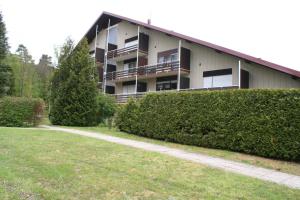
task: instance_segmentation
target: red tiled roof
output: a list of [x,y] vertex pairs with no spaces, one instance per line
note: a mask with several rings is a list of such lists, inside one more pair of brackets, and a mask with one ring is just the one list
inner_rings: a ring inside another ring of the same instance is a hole
[[294,70],[274,63],[266,61],[265,60],[248,55],[244,54],[240,52],[236,51],[217,45],[201,40],[168,30],[142,22],[132,19],[118,15],[107,12],[103,12],[93,25],[85,35],[88,39],[90,42],[95,35],[95,29],[97,24],[101,26],[102,25],[106,24],[107,27],[107,19],[111,18],[115,21],[122,21],[122,20],[142,26],[146,28],[154,30],[182,39],[186,40],[186,41],[211,48],[217,51],[219,51],[248,61],[259,64],[272,69],[291,75],[300,78],[300,71]]

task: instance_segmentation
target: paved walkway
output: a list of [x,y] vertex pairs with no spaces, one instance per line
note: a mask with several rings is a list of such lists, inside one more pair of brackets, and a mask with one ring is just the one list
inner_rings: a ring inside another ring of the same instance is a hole
[[211,167],[220,169],[244,175],[267,181],[268,181],[294,188],[300,189],[300,176],[293,175],[272,170],[241,163],[239,162],[231,161],[219,158],[209,156],[197,153],[192,153],[174,148],[171,148],[160,145],[128,139],[121,138],[104,134],[94,132],[72,129],[50,126],[41,126],[52,130],[60,131],[94,138],[110,142],[132,147],[149,151],[153,152],[157,152],[178,158],[194,162],[203,164]]

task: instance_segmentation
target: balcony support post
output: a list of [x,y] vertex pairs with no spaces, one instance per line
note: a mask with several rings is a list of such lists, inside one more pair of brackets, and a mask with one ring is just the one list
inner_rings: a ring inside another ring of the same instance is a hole
[[181,40],[179,40],[178,51],[178,64],[179,64],[178,68],[178,72],[177,85],[177,91],[180,91],[180,82],[181,76],[180,78],[181,74]]
[[139,58],[139,38],[140,26],[138,26],[137,29],[137,34],[138,32],[137,39],[138,43],[137,44],[137,56],[136,63],[135,78],[135,93],[137,97],[137,93],[138,85],[137,87],[138,82],[137,80],[138,72],[138,68],[139,64],[138,66]]
[[105,95],[106,91],[106,82],[107,66],[107,55],[108,49],[109,33],[110,23],[110,19],[108,20],[107,35],[106,39],[105,52],[105,60],[104,73],[103,78],[104,76],[103,92]]

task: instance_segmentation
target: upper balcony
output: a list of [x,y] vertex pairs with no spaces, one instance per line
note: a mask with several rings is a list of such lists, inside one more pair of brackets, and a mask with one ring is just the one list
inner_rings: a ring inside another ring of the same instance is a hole
[[147,65],[147,59],[141,58],[139,56],[139,63],[137,68],[133,67],[125,70],[115,71],[111,71],[106,74],[106,80],[117,82],[134,80],[136,76],[143,79],[154,77],[170,76],[178,74],[179,66],[180,64],[180,73],[184,75],[190,73],[190,50],[182,47],[180,53],[180,63],[179,60],[178,53],[178,49],[173,49],[161,52],[158,53],[157,62],[159,63],[151,65]]
[[[141,66],[137,68],[133,68],[126,70],[116,71],[110,72],[106,74],[106,79],[110,81],[116,81],[114,82],[125,81],[134,80],[137,75],[140,78],[144,78],[158,77],[170,75],[175,75],[178,73],[179,67],[179,61],[174,61],[170,62],[160,63],[153,65],[151,65]],[[185,67],[181,64],[181,66],[180,70],[181,74],[189,74],[189,68]]]
[[[115,49],[107,52],[107,58],[111,60],[118,61],[125,60],[137,57],[138,45],[136,44],[131,46],[118,49]],[[148,52],[141,49],[139,49],[139,56],[145,56],[149,53]]]
[[143,33],[139,33],[139,37],[137,36],[132,37],[125,40],[125,47],[123,48],[118,48],[118,46],[117,45],[109,44],[109,46],[107,54],[107,59],[115,61],[120,61],[129,59],[137,57],[137,51],[138,53],[139,58],[140,57],[148,55],[149,41],[149,36]]

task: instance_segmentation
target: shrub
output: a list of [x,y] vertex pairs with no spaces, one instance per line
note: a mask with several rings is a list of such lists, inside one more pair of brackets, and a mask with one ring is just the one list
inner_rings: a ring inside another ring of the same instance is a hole
[[41,120],[43,116],[44,104],[43,100],[39,99],[32,98],[14,97],[3,97],[5,98],[0,98],[0,126],[20,127],[24,127],[37,126]]
[[124,105],[119,107],[116,117],[116,124],[120,130],[130,133],[134,133],[138,134],[138,120],[138,106],[139,108],[138,102],[133,99],[129,99],[129,100],[125,106]]
[[117,109],[117,105],[114,98],[111,96],[105,95],[101,93],[100,93],[97,98],[98,110],[97,115],[98,121],[99,123],[103,123],[106,122],[104,121],[113,117]]
[[120,130],[139,135],[186,144],[230,150],[274,158],[298,161],[300,160],[300,89],[280,90],[263,90],[236,90],[214,91],[184,92],[179,93],[171,92],[160,94],[149,94],[138,102],[131,101],[118,112],[117,125]]

